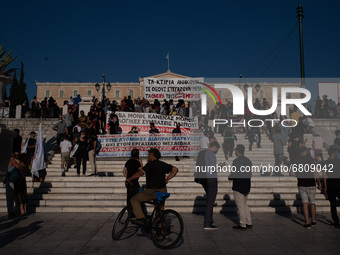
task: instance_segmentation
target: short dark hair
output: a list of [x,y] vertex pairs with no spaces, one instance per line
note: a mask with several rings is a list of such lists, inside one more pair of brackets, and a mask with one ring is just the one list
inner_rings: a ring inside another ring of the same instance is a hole
[[150,125],[154,127],[155,125],[155,124],[151,122]]
[[20,130],[18,129],[14,129],[14,133],[15,131],[18,135],[20,132]]
[[214,142],[210,143],[209,147],[211,148],[214,147],[220,148],[220,144],[216,141],[212,141]]
[[245,152],[245,146],[241,144],[238,144],[235,149],[236,151],[237,149],[238,153],[243,155]]
[[131,157],[133,158],[137,158],[138,160],[139,156],[139,149],[136,149],[136,148],[132,150],[131,153]]
[[154,154],[152,155],[158,159],[159,159],[161,158],[161,154],[159,150],[156,148],[150,148],[148,151],[149,154]]

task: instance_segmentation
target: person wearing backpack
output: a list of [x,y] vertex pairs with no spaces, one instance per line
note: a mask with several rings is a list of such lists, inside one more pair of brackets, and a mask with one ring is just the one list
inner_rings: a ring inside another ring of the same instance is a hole
[[97,171],[96,156],[97,152],[96,151],[98,143],[98,139],[96,133],[91,130],[92,131],[90,134],[89,150],[88,155],[89,155],[89,159],[91,167],[91,174],[88,176],[96,176],[98,175]]

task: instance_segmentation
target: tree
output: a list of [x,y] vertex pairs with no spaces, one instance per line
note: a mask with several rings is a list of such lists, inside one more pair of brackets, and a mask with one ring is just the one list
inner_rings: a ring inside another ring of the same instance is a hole
[[6,90],[6,86],[12,82],[12,81],[11,77],[16,69],[8,69],[8,67],[14,60],[11,55],[12,51],[7,52],[7,50],[3,50],[3,46],[1,44],[0,46],[0,106],[1,108],[4,104],[4,99]]
[[27,107],[29,103],[28,101],[28,97],[26,91],[27,84],[24,82],[24,65],[22,61],[21,62],[21,69],[19,77],[20,77],[19,81],[19,83],[15,73],[15,76],[14,74],[12,85],[10,89],[10,101],[13,106],[19,105],[23,105],[25,102],[25,104]]

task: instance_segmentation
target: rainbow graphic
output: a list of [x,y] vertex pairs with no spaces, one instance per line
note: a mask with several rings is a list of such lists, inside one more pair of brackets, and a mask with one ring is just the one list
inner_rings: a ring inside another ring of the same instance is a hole
[[[222,101],[216,90],[211,86],[205,83],[199,82],[201,84],[210,89],[217,97],[221,105],[222,105]],[[200,89],[208,94],[213,100],[216,106],[217,103],[214,97],[211,92],[204,88],[200,88]]]

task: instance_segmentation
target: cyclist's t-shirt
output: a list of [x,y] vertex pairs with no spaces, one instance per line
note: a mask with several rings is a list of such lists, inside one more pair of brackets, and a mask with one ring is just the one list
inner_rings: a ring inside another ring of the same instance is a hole
[[142,168],[146,175],[146,184],[147,188],[156,188],[158,189],[166,187],[165,178],[166,174],[170,173],[173,167],[173,166],[164,162],[157,160],[153,161],[150,161]]
[[[125,167],[127,168],[127,178],[129,178],[135,174],[141,166],[140,162],[137,160],[132,158],[130,159],[125,163]],[[134,181],[138,181],[138,177],[137,179],[133,180]]]

